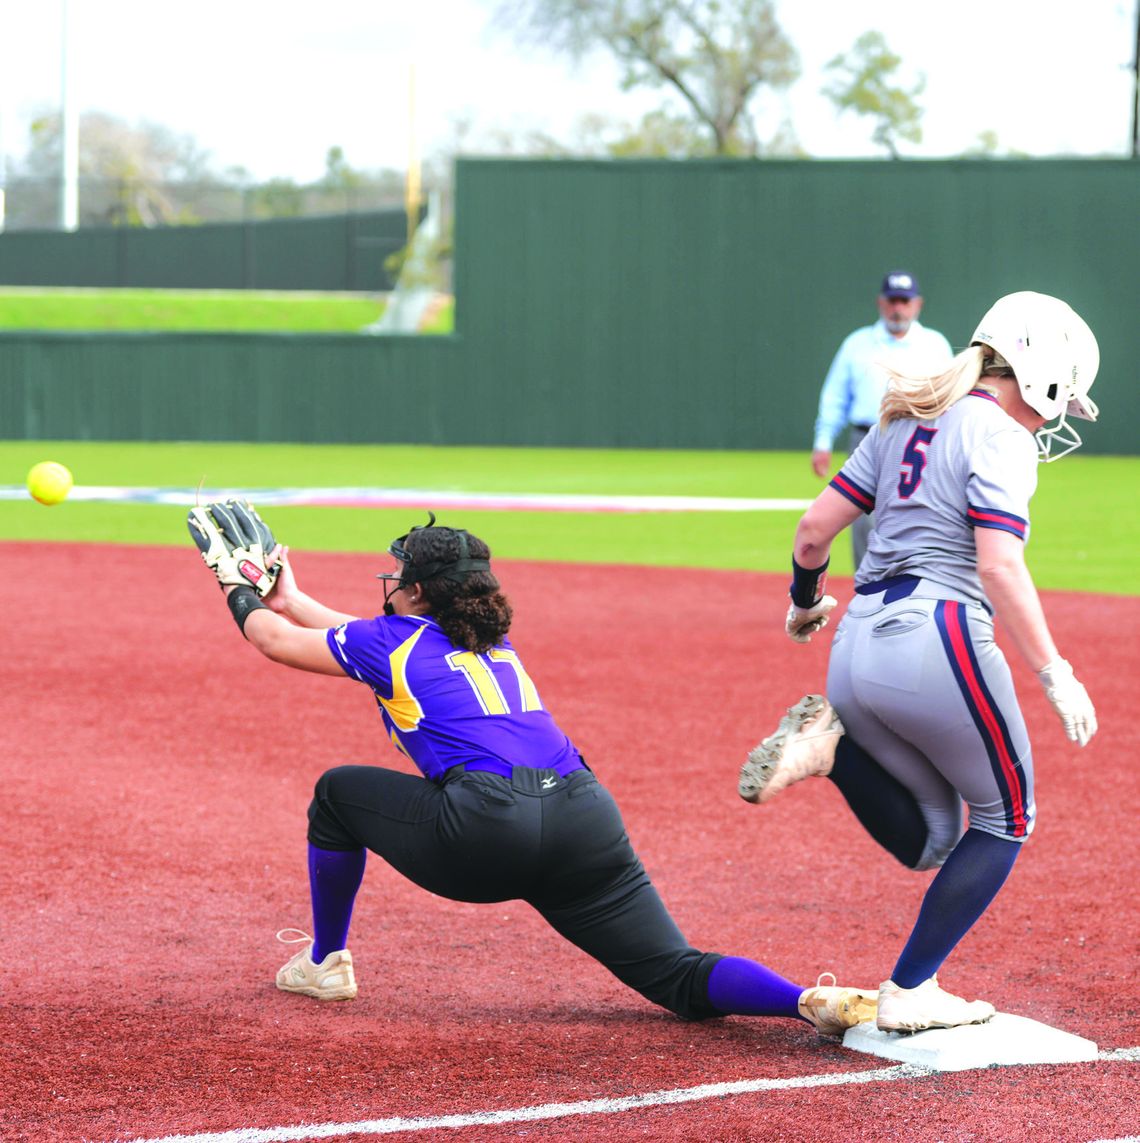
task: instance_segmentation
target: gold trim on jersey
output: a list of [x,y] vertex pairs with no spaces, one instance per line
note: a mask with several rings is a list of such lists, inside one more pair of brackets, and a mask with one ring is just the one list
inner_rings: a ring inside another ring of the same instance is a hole
[[417,642],[427,628],[425,624],[390,653],[393,695],[391,699],[386,699],[377,694],[377,698],[398,730],[405,731],[414,730],[425,715],[422,707],[409,688],[406,674],[407,662]]

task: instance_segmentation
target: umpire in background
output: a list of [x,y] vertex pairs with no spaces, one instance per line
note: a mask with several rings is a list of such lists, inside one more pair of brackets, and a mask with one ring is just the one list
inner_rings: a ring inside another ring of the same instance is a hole
[[[879,417],[879,406],[886,388],[889,370],[914,377],[936,374],[950,362],[953,352],[945,336],[917,321],[924,302],[917,278],[906,270],[893,270],[884,276],[877,300],[879,318],[874,324],[856,329],[844,339],[831,364],[821,391],[811,461],[813,472],[823,480],[829,477],[833,444],[844,426],[850,425],[849,452],[854,452]],[[851,529],[855,570],[862,560],[873,523],[873,515],[862,516]]]

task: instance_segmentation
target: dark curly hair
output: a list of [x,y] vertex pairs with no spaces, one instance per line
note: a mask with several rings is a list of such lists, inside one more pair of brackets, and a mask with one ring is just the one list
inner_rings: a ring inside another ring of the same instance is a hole
[[[500,643],[509,630],[513,613],[497,579],[490,570],[476,570],[449,574],[446,565],[439,573],[420,581],[425,601],[430,605],[432,615],[452,643],[469,651],[484,652]],[[414,567],[440,563],[450,563],[466,558],[489,560],[491,552],[487,544],[472,534],[445,527],[423,527],[409,534],[404,545]],[[462,550],[465,539],[466,553]]]

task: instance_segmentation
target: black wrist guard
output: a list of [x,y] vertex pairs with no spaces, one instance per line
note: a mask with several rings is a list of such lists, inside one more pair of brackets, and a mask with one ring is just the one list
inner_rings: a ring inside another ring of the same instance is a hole
[[256,591],[252,587],[244,586],[238,586],[227,595],[227,602],[236,623],[244,636],[244,626],[250,614],[254,611],[260,609],[268,609],[266,604],[262,602]]
[[829,565],[829,559],[820,567],[813,569],[806,569],[800,566],[793,557],[793,579],[790,589],[791,600],[795,606],[805,610],[809,609],[817,604],[823,596],[826,582],[826,572]]

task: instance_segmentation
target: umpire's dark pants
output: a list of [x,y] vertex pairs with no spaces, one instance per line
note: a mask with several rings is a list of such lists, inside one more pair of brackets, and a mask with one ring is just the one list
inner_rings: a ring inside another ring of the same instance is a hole
[[692,949],[670,916],[629,841],[616,802],[587,768],[560,778],[553,770],[517,768],[512,778],[454,768],[441,783],[378,767],[346,766],[327,771],[318,781],[309,812],[309,842],[320,849],[339,850],[369,849],[416,884],[440,896],[459,901],[488,902],[521,899],[532,905],[557,931],[650,1000],[689,1020],[718,1015],[707,1001],[707,977],[721,956]]
[[[861,513],[850,526],[854,569],[857,571],[866,552],[873,526],[873,513]],[[869,433],[871,425],[854,425],[850,426],[848,451],[852,455]]]

